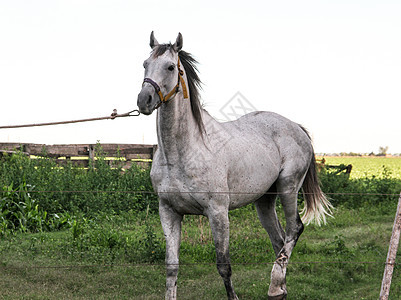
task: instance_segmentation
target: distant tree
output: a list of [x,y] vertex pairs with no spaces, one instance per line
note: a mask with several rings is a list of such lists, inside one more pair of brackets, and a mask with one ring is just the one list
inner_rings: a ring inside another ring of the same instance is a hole
[[385,147],[380,146],[382,147],[379,147],[379,151],[378,156],[384,156],[386,155],[389,148],[388,146],[383,146]]

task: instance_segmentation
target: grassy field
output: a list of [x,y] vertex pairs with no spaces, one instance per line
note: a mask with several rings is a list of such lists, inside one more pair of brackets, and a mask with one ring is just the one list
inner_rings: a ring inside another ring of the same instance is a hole
[[[391,177],[401,179],[401,157],[341,157],[340,156],[336,157],[327,156],[323,158],[326,160],[326,164],[331,165],[338,165],[342,164],[347,165],[351,164],[353,166],[351,174],[351,178],[361,178],[369,176],[383,176],[383,165],[391,172]],[[323,157],[317,157],[320,159]]]
[[[110,167],[100,159],[96,161],[96,167],[83,170],[68,165],[60,170],[50,159],[32,160],[21,155],[3,158],[0,167],[0,183],[4,191],[0,195],[0,299],[163,299],[165,280],[164,256],[165,243],[157,211],[157,199],[150,191],[149,171],[138,168],[125,171]],[[292,255],[287,276],[289,299],[374,299],[378,298],[401,182],[398,176],[400,159],[376,158],[327,158],[327,164],[350,164],[354,166],[350,177],[322,172],[321,177],[324,190],[328,192],[336,208],[327,225],[320,227],[312,225],[306,227]],[[266,299],[274,254],[267,234],[260,224],[253,205],[230,212],[230,250],[233,267],[233,280],[239,299]],[[208,221],[205,217],[185,216],[183,223],[178,295],[180,299],[225,299],[225,289],[215,266],[215,253]],[[396,264],[389,299],[401,299],[401,265]],[[279,218],[285,220],[279,203],[277,207]],[[129,191],[146,191],[143,194]]]
[[[164,243],[163,236],[157,215],[134,217],[127,216],[102,216],[95,222],[86,225],[78,235],[73,229],[59,232],[28,234],[20,234],[0,241],[0,299],[162,299],[164,294],[165,274],[163,262]],[[289,299],[378,299],[379,292],[394,215],[395,205],[376,208],[364,208],[353,210],[338,208],[335,212],[335,217],[324,227],[308,226],[298,242],[289,265],[287,278]],[[233,266],[233,280],[240,299],[266,299],[274,253],[267,235],[260,225],[254,209],[250,206],[230,213],[231,237],[230,248]],[[185,216],[183,227],[178,295],[180,299],[225,299],[225,290],[214,264],[214,249],[207,219],[197,216]],[[400,265],[396,265],[390,299],[399,299],[397,295],[401,295]]]

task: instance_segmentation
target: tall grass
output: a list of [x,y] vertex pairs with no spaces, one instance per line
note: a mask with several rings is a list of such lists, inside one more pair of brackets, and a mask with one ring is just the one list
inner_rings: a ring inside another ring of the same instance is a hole
[[8,186],[4,186],[0,198],[0,236],[5,236],[17,232],[37,232],[57,230],[69,225],[70,215],[67,213],[49,214],[41,208],[35,199],[31,197],[30,190],[32,187],[23,183],[18,188],[14,189],[12,184]]
[[[150,179],[150,169],[134,165],[129,170],[123,170],[121,165],[115,164],[111,167],[105,159],[101,147],[97,145],[97,157],[89,165],[88,169],[75,167],[70,162],[59,168],[55,160],[47,157],[32,159],[21,153],[6,155],[1,158],[0,171],[0,208],[2,227],[21,231],[31,231],[57,229],[63,227],[57,223],[68,223],[64,214],[75,215],[82,215],[88,218],[94,218],[100,213],[115,215],[130,211],[135,214],[144,211],[148,214],[157,213],[158,205],[157,197],[153,192]],[[392,170],[384,165],[375,175],[359,178],[351,178],[345,173],[335,174],[334,170],[322,168],[319,175],[323,189],[329,196],[333,205],[355,208],[365,205],[377,206],[383,209],[389,207],[388,203],[394,199],[394,194],[398,194],[401,190],[401,180],[392,176]],[[44,221],[34,221],[36,217]],[[48,222],[53,219],[53,226]],[[29,217],[30,222],[23,221]]]
[[74,167],[71,162],[60,168],[53,159],[44,157],[32,159],[20,153],[6,156],[1,159],[0,170],[0,187],[25,185],[30,187],[30,192],[38,205],[49,213],[70,212],[78,211],[89,215],[98,212],[140,211],[149,208],[154,212],[157,208],[157,198],[151,193],[152,189],[149,173],[149,168],[142,168],[136,165],[127,170],[123,171],[121,166],[110,167],[102,154],[101,149],[97,150],[98,155],[88,169]]

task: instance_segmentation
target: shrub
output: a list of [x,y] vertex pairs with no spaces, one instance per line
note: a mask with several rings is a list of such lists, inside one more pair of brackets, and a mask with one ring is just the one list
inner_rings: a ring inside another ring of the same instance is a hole
[[[59,229],[66,225],[71,226],[71,216],[83,215],[87,218],[95,218],[99,213],[116,214],[131,211],[135,213],[145,212],[153,215],[158,209],[158,198],[153,192],[150,177],[150,169],[133,165],[129,170],[122,170],[121,166],[111,167],[106,160],[99,146],[96,151],[98,156],[87,169],[75,167],[70,162],[61,167],[57,165],[55,160],[47,157],[32,159],[21,153],[6,155],[1,158],[0,171],[0,188],[4,187],[1,195],[1,207],[0,226],[2,232],[31,231],[37,231]],[[322,169],[319,174],[323,190],[330,198],[334,206],[342,205],[351,208],[361,207],[365,204],[379,206],[384,209],[391,206],[401,189],[401,180],[393,178],[390,168],[384,167],[379,175],[356,179],[350,179],[348,175],[332,169]],[[147,247],[151,248],[153,242],[149,231],[148,236]]]
[[342,173],[336,174],[334,170],[324,168],[320,171],[319,176],[322,186],[323,191],[328,195],[333,205],[343,205],[350,208],[354,208],[359,207],[365,204],[370,205],[385,205],[390,202],[394,202],[394,199],[398,199],[398,195],[401,190],[401,180],[392,177],[391,170],[384,165],[380,173],[376,176],[354,179],[349,178],[348,174]]
[[151,213],[157,211],[158,203],[157,197],[152,192],[152,187],[149,174],[150,168],[145,169],[135,165],[124,172],[119,165],[115,168],[109,165],[99,149],[97,159],[91,163],[89,169],[78,168],[69,163],[62,167],[58,166],[54,159],[44,157],[35,159],[31,159],[21,153],[14,154],[3,157],[0,167],[0,186],[19,186],[25,182],[29,185],[35,186],[35,199],[40,206],[50,213],[71,212],[79,211],[90,215],[101,211],[105,212],[112,211],[118,212],[131,210],[138,211],[149,209]]

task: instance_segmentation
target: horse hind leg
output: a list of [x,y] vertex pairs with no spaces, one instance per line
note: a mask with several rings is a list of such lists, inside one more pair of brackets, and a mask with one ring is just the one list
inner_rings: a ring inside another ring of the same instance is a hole
[[267,232],[272,243],[273,248],[276,256],[277,257],[280,251],[284,245],[284,241],[285,233],[278,219],[276,212],[276,202],[277,194],[275,185],[273,185],[268,192],[255,202],[255,207],[256,207],[259,219],[262,225]]
[[286,226],[284,244],[278,254],[271,273],[271,281],[268,294],[270,299],[285,299],[287,294],[286,285],[286,268],[292,252],[299,238],[303,231],[304,227],[298,212],[297,203],[297,196],[303,180],[297,180],[297,177],[303,179],[303,177],[294,175],[289,177],[282,177],[277,182],[277,190],[279,194],[284,211],[286,220]]

